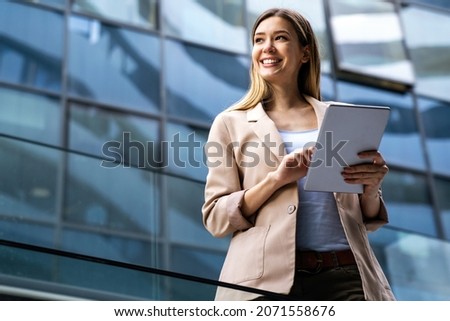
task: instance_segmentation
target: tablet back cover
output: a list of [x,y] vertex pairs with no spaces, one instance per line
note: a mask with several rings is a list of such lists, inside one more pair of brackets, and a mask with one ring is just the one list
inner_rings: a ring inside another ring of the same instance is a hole
[[316,150],[313,156],[306,178],[304,189],[310,191],[321,191],[336,192],[359,193],[363,193],[363,186],[359,184],[349,184],[344,181],[341,173],[344,167],[365,162],[356,155],[360,152],[370,150],[378,150],[384,131],[388,121],[390,111],[389,107],[381,106],[347,105],[331,104],[327,109],[321,126],[316,144]]

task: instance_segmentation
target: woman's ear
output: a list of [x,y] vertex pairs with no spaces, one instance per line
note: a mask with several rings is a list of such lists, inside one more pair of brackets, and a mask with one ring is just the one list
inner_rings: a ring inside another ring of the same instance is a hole
[[309,45],[308,45],[303,48],[303,55],[301,59],[301,62],[304,63],[308,62],[310,59],[310,49]]

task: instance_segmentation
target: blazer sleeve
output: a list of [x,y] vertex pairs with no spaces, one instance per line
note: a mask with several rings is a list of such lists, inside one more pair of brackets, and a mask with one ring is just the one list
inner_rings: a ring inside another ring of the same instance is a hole
[[245,192],[241,185],[238,166],[234,156],[234,148],[238,142],[233,142],[223,114],[219,114],[214,121],[210,130],[208,141],[205,146],[205,151],[208,167],[208,172],[205,189],[205,201],[202,207],[202,213],[203,223],[207,230],[215,237],[222,237],[240,230],[246,230],[254,225],[242,215],[241,206]]
[[380,188],[379,192],[380,198],[380,209],[377,216],[373,218],[368,218],[364,216],[364,223],[366,227],[366,230],[372,232],[389,223],[389,218],[385,203],[382,196],[382,192]]

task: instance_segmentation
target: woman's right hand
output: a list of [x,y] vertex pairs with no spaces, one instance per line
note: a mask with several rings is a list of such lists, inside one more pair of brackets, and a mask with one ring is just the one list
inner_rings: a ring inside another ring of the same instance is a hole
[[306,175],[311,159],[312,155],[314,151],[314,147],[310,147],[303,149],[298,149],[284,156],[281,163],[273,174],[275,179],[280,187],[298,180]]

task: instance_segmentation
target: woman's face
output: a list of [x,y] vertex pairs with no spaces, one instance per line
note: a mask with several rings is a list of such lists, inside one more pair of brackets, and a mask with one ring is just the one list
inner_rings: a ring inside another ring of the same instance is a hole
[[300,44],[293,26],[286,20],[280,17],[271,17],[264,20],[260,23],[255,31],[253,42],[252,58],[254,66],[263,79],[273,84],[279,84],[296,82],[299,70],[302,64],[308,61],[309,57],[307,51]]

